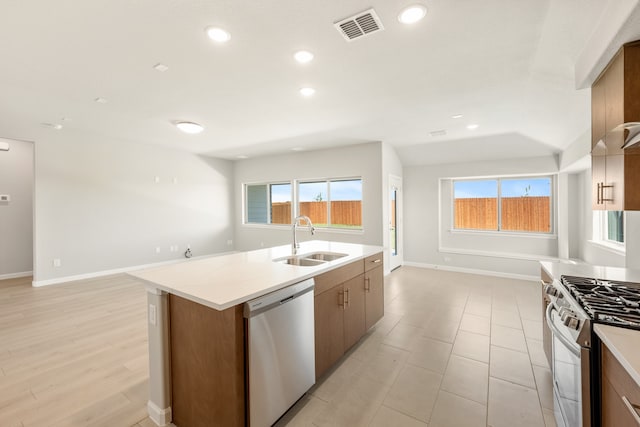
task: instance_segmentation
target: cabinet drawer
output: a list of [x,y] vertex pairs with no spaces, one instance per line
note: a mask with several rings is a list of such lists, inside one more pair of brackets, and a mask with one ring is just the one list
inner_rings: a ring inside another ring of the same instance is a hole
[[[633,405],[640,406],[640,387],[631,377],[607,347],[602,344],[602,416],[603,426],[614,425],[622,426],[623,425],[636,426],[640,427],[640,422],[635,422],[633,413],[634,409],[628,406]],[[625,420],[624,423],[620,424],[621,420]],[[636,412],[640,419],[640,413]],[[627,400],[628,404],[624,401]]]
[[383,253],[381,252],[374,255],[365,258],[364,263],[365,272],[366,271],[368,271],[379,266],[383,266]]
[[314,294],[318,295],[332,288],[338,284],[343,283],[352,278],[364,273],[364,264],[362,260],[359,260],[319,275],[314,278],[315,284]]

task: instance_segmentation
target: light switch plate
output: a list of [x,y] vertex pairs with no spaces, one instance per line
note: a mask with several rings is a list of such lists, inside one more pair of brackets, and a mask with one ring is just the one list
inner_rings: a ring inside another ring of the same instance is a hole
[[10,195],[6,194],[2,194],[4,195],[0,195],[0,202],[10,202],[11,198]]
[[157,316],[156,307],[154,304],[150,304],[149,307],[149,323],[152,325],[156,325],[157,321]]

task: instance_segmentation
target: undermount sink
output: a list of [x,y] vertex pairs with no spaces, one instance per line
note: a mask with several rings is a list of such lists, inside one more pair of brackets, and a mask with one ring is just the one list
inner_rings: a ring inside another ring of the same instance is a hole
[[272,260],[275,262],[278,262],[290,265],[303,266],[316,266],[324,263],[324,261],[294,256],[290,256],[288,257],[280,258]]
[[329,262],[347,256],[347,254],[340,253],[326,252],[317,252],[300,256],[303,258],[317,260]]
[[314,252],[313,253],[277,258],[272,261],[297,266],[317,266],[347,256],[347,254],[330,252]]

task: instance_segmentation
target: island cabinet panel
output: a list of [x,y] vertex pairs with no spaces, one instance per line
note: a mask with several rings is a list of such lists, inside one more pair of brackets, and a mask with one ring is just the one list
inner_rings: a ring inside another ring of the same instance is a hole
[[245,346],[242,304],[223,311],[215,310],[172,294],[169,294],[172,405],[173,423],[179,427],[191,427],[221,425],[228,426],[245,426],[245,369],[244,364]]
[[318,378],[332,366],[344,353],[344,289],[341,283],[315,297],[314,309],[315,311],[315,354],[316,378]]
[[601,398],[602,408],[601,406],[602,427],[640,427],[640,388],[616,358],[606,346],[601,344],[602,363]]
[[552,334],[546,320],[546,314],[547,308],[551,302],[550,297],[545,293],[545,285],[551,285],[553,281],[552,277],[541,267],[541,284],[542,306],[542,317],[543,347],[546,358],[550,368],[553,369],[552,358]]
[[366,310],[365,317],[365,330],[369,329],[383,317],[384,313],[384,275],[382,265],[369,270],[365,274],[365,306]]
[[344,347],[345,351],[353,346],[362,336],[366,332],[365,321],[365,300],[364,275],[360,275],[344,283],[345,306],[344,315]]

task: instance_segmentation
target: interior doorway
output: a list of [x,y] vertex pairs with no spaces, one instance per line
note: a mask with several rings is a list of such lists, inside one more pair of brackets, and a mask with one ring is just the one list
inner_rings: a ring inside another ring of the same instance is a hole
[[389,262],[390,270],[393,270],[401,266],[403,262],[402,237],[403,230],[402,221],[402,178],[390,174],[389,179],[389,201],[388,205],[389,213],[389,225],[388,229],[389,235]]

